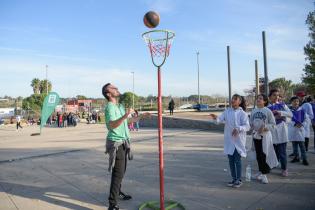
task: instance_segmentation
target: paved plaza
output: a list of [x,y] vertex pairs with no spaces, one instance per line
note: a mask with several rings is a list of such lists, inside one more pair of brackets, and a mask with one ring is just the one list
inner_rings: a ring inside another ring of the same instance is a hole
[[[39,209],[48,210],[71,209],[83,210],[92,209],[107,209],[107,199],[109,190],[110,176],[107,170],[108,166],[108,157],[104,155],[105,130],[104,125],[94,125],[80,124],[74,128],[44,128],[42,136],[29,136],[38,131],[38,127],[26,127],[22,130],[17,132],[13,127],[0,127],[0,210],[18,209],[35,210]],[[280,176],[280,169],[273,169],[269,177],[270,184],[264,185],[255,181],[247,182],[239,189],[227,188],[226,184],[230,179],[227,157],[223,155],[223,134],[219,132],[201,131],[203,130],[165,129],[164,135],[165,165],[165,190],[166,198],[178,201],[190,210],[304,210],[315,210],[315,155],[313,151],[313,140],[311,140],[311,150],[308,154],[310,166],[288,163],[289,177],[285,178]],[[132,132],[134,160],[129,162],[122,189],[133,196],[132,201],[120,201],[120,207],[125,210],[136,210],[142,202],[159,199],[158,154],[157,137],[157,129],[147,128],[136,132]],[[248,161],[243,158],[243,176]],[[253,162],[253,173],[257,172],[257,163]],[[291,145],[289,145],[287,153],[291,153]],[[250,136],[248,136],[248,145],[250,145]]]

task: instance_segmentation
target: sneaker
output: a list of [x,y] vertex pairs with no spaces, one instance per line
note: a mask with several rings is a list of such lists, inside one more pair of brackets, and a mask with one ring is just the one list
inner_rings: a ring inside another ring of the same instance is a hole
[[287,177],[288,175],[288,170],[286,169],[287,170],[283,170],[281,175],[284,177]]
[[235,182],[234,180],[227,183],[228,188],[229,187],[233,187],[233,186]]
[[291,163],[300,162],[300,159],[296,157],[294,159],[290,161]]
[[268,179],[266,175],[261,175],[261,183],[266,184],[270,183],[268,181]]
[[242,183],[242,181],[238,180],[240,181],[236,181],[233,186],[234,188],[238,188],[241,187]]
[[305,158],[303,161],[303,165],[308,166],[309,164],[307,160]]
[[123,200],[128,200],[132,199],[132,196],[129,195],[122,192],[119,192],[119,197]]
[[254,178],[257,180],[261,180],[262,179],[262,175],[261,172],[258,172],[258,173],[254,175]]
[[119,206],[117,205],[109,205],[109,206],[108,210],[119,210]]

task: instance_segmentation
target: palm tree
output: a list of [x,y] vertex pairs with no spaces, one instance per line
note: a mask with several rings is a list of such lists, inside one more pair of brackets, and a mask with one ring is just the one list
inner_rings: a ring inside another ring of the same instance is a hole
[[31,82],[31,86],[33,89],[34,94],[39,94],[40,92],[40,85],[41,81],[37,78],[34,78]]
[[47,81],[48,83],[48,92],[50,92],[52,88],[52,85],[50,81],[48,80],[42,80],[40,81],[40,85],[39,89],[41,94],[46,94],[47,92]]

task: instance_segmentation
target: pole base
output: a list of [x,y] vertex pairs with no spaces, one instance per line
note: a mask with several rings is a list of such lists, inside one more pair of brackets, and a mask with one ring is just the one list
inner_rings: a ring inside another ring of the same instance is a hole
[[[138,210],[148,210],[146,209],[155,210],[161,210],[159,206],[159,201],[150,201],[142,204],[141,205]],[[165,210],[178,209],[185,210],[185,207],[183,205],[176,201],[170,200],[166,201],[165,202]]]

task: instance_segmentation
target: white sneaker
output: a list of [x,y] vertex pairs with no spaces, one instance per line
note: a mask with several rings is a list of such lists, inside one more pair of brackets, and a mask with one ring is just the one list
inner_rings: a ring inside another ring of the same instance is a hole
[[266,175],[261,175],[261,182],[264,184],[268,184],[268,182],[269,184],[268,179]]
[[261,180],[262,179],[261,175],[262,176],[261,172],[258,172],[258,173],[254,175],[254,178],[257,180]]

